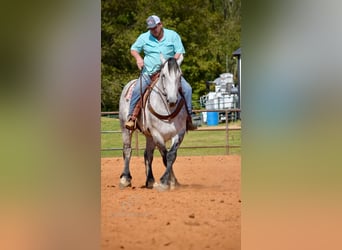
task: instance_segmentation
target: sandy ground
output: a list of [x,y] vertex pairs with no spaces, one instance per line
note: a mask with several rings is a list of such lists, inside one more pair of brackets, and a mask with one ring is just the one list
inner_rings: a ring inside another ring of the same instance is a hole
[[[237,154],[230,156],[212,156],[178,157],[174,165],[175,175],[182,186],[176,190],[161,192],[144,188],[145,180],[145,169],[142,157],[133,157],[131,163],[132,187],[122,190],[118,189],[119,177],[123,168],[123,160],[119,158],[102,158],[101,177],[101,225],[102,237],[101,242],[102,250],[129,249],[135,250],[174,249],[185,250],[214,249],[237,250],[241,248],[240,236],[241,226],[240,173],[241,159]],[[154,158],[154,176],[158,182],[164,170],[161,158]]]

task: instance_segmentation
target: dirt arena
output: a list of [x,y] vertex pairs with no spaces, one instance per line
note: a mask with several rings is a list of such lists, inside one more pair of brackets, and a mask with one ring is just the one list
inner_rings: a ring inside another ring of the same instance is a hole
[[[102,158],[101,177],[101,223],[102,237],[101,242],[102,250],[129,249],[140,250],[168,249],[187,250],[212,249],[237,250],[241,248],[240,236],[241,226],[240,220],[241,210],[240,189],[241,159],[237,154],[230,156],[212,156],[178,157],[174,165],[175,175],[182,186],[176,190],[161,192],[144,188],[145,180],[145,169],[142,157],[133,157],[131,163],[132,187],[124,190],[118,189],[119,177],[123,168],[123,160],[119,158]],[[160,157],[155,157],[154,162],[154,175],[157,182],[165,170]]]

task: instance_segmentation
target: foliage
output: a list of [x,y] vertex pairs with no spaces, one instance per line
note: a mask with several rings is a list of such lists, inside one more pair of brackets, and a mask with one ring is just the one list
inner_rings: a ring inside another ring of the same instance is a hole
[[[161,17],[164,27],[173,29],[179,33],[182,38],[186,53],[182,68],[184,76],[193,88],[193,102],[194,108],[198,108],[197,101],[201,95],[206,94],[205,81],[216,79],[220,73],[227,72],[236,72],[236,62],[232,57],[232,53],[240,47],[241,19],[241,0],[195,0],[191,1],[171,0],[120,0],[116,1],[108,0],[102,0],[101,44],[102,48],[102,58],[101,67],[102,71],[101,104],[102,111],[109,111],[118,110],[119,95],[123,86],[130,80],[137,78],[139,73],[134,59],[130,54],[130,47],[139,34],[146,31],[145,19],[150,15],[155,14]],[[226,63],[228,58],[228,68]]]

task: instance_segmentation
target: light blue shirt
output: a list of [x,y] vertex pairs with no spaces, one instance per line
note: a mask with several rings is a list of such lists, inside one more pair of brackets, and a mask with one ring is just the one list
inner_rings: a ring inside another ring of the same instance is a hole
[[180,36],[175,31],[163,28],[164,32],[162,40],[158,41],[156,38],[151,35],[150,30],[140,35],[131,47],[131,49],[140,52],[138,53],[144,52],[144,68],[143,73],[150,75],[154,73],[159,70],[161,64],[160,55],[161,52],[163,56],[166,60],[167,59],[174,56],[176,53],[180,53],[184,54],[185,52]]

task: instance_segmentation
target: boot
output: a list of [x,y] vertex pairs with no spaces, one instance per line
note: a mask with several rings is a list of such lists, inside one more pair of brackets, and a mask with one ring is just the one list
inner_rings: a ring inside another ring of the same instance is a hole
[[132,116],[131,116],[127,122],[125,124],[126,129],[133,130],[136,128],[136,118]]
[[140,112],[142,105],[141,101],[138,101],[134,108],[132,115],[130,115],[128,120],[125,124],[125,127],[130,130],[135,130],[136,128],[136,120]]
[[186,128],[187,132],[189,130],[196,130],[197,128],[197,126],[192,123],[192,119],[191,116],[188,116],[187,119],[186,124]]

